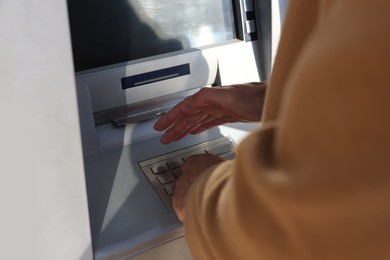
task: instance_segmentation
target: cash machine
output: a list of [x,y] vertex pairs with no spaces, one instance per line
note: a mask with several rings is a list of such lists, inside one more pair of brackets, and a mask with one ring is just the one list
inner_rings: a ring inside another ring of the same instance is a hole
[[200,152],[212,152],[229,159],[234,158],[234,147],[253,125],[234,124],[215,128],[199,135],[188,137],[171,145],[162,145],[159,141],[160,134],[152,129],[157,116],[167,111],[183,98],[196,92],[202,87],[211,87],[245,82],[266,80],[269,75],[280,29],[280,10],[279,1],[269,0],[217,0],[180,1],[126,0],[113,1],[93,0],[67,0],[68,7],[79,110],[92,240],[95,259],[192,259],[185,243],[183,225],[176,217],[169,202],[178,173],[175,169],[184,161],[186,156]]

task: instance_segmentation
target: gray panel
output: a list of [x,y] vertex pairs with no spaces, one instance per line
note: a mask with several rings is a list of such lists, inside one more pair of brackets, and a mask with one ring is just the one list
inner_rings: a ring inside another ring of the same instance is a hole
[[148,248],[152,248],[184,235],[182,224],[177,218],[175,214],[167,209],[140,168],[138,162],[209,140],[222,137],[218,130],[214,129],[203,134],[189,137],[182,141],[169,145],[160,144],[158,136],[154,138],[90,156],[85,158],[85,166],[89,205],[93,244],[96,259],[113,259],[133,255]]

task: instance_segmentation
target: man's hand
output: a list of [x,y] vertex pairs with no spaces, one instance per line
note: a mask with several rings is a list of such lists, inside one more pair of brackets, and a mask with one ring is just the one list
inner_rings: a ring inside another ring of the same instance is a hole
[[220,163],[224,161],[221,157],[211,154],[197,154],[199,155],[194,155],[187,158],[185,163],[181,166],[182,173],[181,177],[179,177],[176,183],[175,191],[172,199],[173,207],[180,221],[184,221],[185,215],[184,207],[187,194],[189,189],[191,185],[199,174],[200,174],[208,168],[215,164]]
[[222,87],[204,88],[193,95],[186,98],[178,104],[170,111],[159,119],[154,126],[154,129],[158,131],[166,131],[161,138],[161,143],[166,144],[179,140],[189,134],[198,134],[215,126],[227,123],[238,122],[251,122],[260,121],[261,117],[267,83],[250,83],[246,84],[241,84]]

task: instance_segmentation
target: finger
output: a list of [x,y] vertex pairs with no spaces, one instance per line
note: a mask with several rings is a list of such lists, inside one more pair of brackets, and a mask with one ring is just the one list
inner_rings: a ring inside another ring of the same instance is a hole
[[[177,135],[175,140],[173,141],[178,141],[182,139],[186,136],[193,133],[195,131],[200,128],[203,128],[204,125],[208,125],[209,123],[217,120],[215,117],[206,115],[205,116],[204,114],[202,119],[195,123],[186,130],[184,131],[179,135]],[[222,124],[227,122],[218,120],[219,124]],[[204,130],[197,132],[200,133],[204,131]],[[209,129],[208,127],[207,129]]]
[[184,221],[185,214],[183,208],[184,207],[178,198],[178,196],[173,196],[172,201],[173,208],[178,218],[181,222],[185,222]]
[[239,121],[231,117],[223,116],[225,117],[217,118],[209,118],[213,120],[211,120],[203,122],[196,128],[192,129],[192,131],[188,133],[194,135],[201,133],[210,129],[217,126],[223,125],[223,124],[236,122]]
[[170,127],[176,122],[180,120],[184,117],[188,115],[192,115],[198,113],[199,113],[200,110],[196,108],[190,106],[192,96],[186,98],[173,107],[171,110],[162,116],[160,118],[153,126],[155,130],[160,131],[164,131],[164,130],[169,128]]
[[200,122],[208,116],[201,113],[196,114],[190,116],[184,117],[169,128],[162,136],[160,140],[162,144],[168,144],[174,141],[180,140],[180,139],[188,134],[190,130]]
[[163,131],[169,128],[176,122],[180,120],[185,116],[197,113],[201,110],[205,113],[214,115],[218,115],[222,114],[221,104],[229,105],[229,102],[233,102],[229,89],[232,89],[229,87],[214,87],[212,88],[203,88],[199,91],[193,95],[186,98],[175,106],[167,113],[162,116],[154,125],[154,129],[158,131]]
[[174,141],[178,141],[190,134],[193,135],[201,133],[214,127],[228,123],[236,122],[239,121],[231,117],[225,116],[219,117],[217,118],[213,116],[207,116],[202,120],[192,126],[185,131],[184,130],[181,134],[177,132],[176,133],[176,139],[172,140]]
[[176,185],[174,193],[172,199],[172,205],[175,212],[177,216],[180,221],[184,221],[185,213],[184,211],[185,199],[188,189],[188,185],[190,184],[186,182],[183,178],[184,177],[179,177],[176,183]]

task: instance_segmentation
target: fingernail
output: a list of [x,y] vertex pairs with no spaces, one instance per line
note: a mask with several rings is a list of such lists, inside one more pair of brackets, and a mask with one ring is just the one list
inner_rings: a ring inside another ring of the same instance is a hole
[[169,138],[164,135],[160,138],[160,141],[161,143],[166,145],[170,143],[171,143],[171,142],[170,138]]

